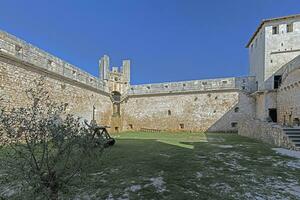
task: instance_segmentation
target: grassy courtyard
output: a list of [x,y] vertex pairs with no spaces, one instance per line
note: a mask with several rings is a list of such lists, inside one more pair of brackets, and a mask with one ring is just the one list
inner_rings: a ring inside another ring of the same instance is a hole
[[[88,174],[84,184],[78,180],[74,179],[74,189],[67,194],[64,199],[165,199],[266,199],[300,199],[300,159],[280,155],[274,151],[272,146],[250,139],[233,134],[175,133],[124,133],[114,136],[117,140],[116,145],[111,148],[107,149],[94,167],[94,173]],[[13,185],[1,185],[0,190],[0,197],[10,196],[9,200],[14,198]]]

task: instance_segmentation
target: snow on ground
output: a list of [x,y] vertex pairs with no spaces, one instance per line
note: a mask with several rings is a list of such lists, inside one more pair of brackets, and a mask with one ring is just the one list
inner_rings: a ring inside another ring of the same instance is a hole
[[196,174],[196,178],[199,179],[204,176],[203,175],[201,172],[197,172]]
[[282,155],[284,155],[300,159],[300,151],[295,151],[282,148],[273,148],[273,150]]
[[151,183],[150,184],[146,184],[145,187],[147,187],[151,185],[152,186],[156,188],[157,192],[161,193],[162,192],[166,191],[166,188],[165,183],[163,179],[163,177],[159,176],[160,177],[156,177],[150,178]]

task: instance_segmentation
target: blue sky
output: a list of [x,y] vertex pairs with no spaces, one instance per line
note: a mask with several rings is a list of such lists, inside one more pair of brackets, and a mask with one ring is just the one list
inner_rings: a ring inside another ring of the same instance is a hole
[[131,84],[162,82],[197,79],[248,75],[248,53],[245,47],[248,40],[262,19],[300,13],[300,0],[294,0],[85,0],[1,0],[0,9],[0,29],[15,35],[73,64],[94,75],[98,75],[98,59],[104,54],[109,54],[113,66],[120,66],[122,59],[132,59]]

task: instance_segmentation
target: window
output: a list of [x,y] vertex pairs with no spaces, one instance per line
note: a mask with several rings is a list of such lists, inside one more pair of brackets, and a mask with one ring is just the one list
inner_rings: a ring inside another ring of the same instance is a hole
[[293,23],[289,23],[291,24],[287,24],[287,32],[290,33],[288,32],[293,32]]
[[235,107],[234,111],[235,113],[239,112],[239,107]]
[[180,129],[184,129],[184,124],[182,122],[180,125]]
[[238,124],[237,122],[232,122],[231,125],[232,128],[236,128]]
[[171,110],[168,110],[168,114],[170,117],[171,113]]
[[129,124],[129,128],[132,129],[133,129],[133,124]]
[[278,34],[279,32],[279,27],[277,26],[273,26],[272,28],[272,32],[273,36],[274,34]]

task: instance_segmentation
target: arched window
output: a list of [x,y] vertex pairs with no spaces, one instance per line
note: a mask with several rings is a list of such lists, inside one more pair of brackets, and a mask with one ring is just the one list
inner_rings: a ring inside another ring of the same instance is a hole
[[239,107],[235,107],[234,110],[235,113],[239,112]]

